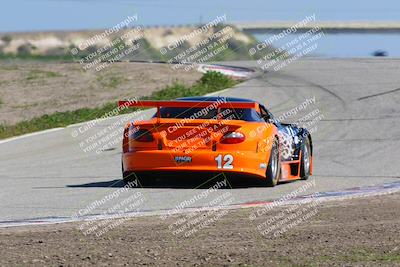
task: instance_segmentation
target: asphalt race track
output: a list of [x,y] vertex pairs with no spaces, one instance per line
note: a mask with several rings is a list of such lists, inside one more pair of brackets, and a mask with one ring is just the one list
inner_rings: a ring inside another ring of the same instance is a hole
[[[400,60],[390,59],[302,59],[277,72],[266,72],[232,89],[219,93],[224,96],[246,97],[262,102],[277,116],[281,115],[306,101],[315,97],[315,104],[311,104],[305,109],[287,118],[289,123],[315,110],[320,117],[310,124],[313,129],[314,157],[314,174],[311,181],[315,181],[315,186],[303,193],[332,191],[361,186],[376,185],[396,181],[400,179]],[[70,217],[94,202],[122,187],[120,158],[121,154],[120,143],[98,154],[94,151],[84,152],[80,146],[80,142],[111,126],[125,116],[100,121],[95,127],[76,137],[71,137],[82,125],[75,126],[38,134],[0,143],[0,221],[20,220],[51,217]],[[136,192],[141,192],[145,199],[140,210],[158,211],[173,208],[180,203],[200,193],[205,189],[194,189],[200,183],[188,177],[188,181],[176,184],[159,184],[151,188],[133,188],[123,192],[121,196],[126,197]],[[304,181],[281,184],[273,188],[266,188],[252,185],[240,186],[233,189],[220,189],[212,195],[231,192],[234,203],[241,203],[276,199],[302,186]],[[109,201],[89,213],[98,214],[115,205],[116,201]],[[211,199],[201,199],[191,206],[198,207],[205,205]],[[255,62],[239,63],[233,65],[257,67]]]

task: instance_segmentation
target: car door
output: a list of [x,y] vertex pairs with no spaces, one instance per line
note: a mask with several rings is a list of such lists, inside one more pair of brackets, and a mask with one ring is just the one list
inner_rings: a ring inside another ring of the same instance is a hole
[[272,123],[277,127],[279,136],[280,147],[280,151],[281,159],[283,160],[287,160],[291,158],[292,157],[295,150],[295,146],[294,137],[296,136],[296,132],[290,126],[286,125],[284,125],[274,118],[274,117],[264,106],[260,105],[260,107],[261,117],[268,123]]

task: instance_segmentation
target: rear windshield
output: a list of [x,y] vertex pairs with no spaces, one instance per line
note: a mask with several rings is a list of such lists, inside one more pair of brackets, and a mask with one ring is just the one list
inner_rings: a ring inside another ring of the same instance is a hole
[[[166,108],[161,108],[160,110],[161,118],[169,118],[192,119],[217,119],[217,109],[212,109],[206,110],[203,108],[181,108],[170,107]],[[221,108],[220,113],[221,119],[232,120],[256,121],[258,122],[262,120],[258,114],[254,109],[241,109]],[[158,116],[155,113],[154,117]]]

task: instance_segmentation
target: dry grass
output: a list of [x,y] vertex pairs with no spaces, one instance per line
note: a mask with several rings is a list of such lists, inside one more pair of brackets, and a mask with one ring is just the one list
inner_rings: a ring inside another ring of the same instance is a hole
[[132,63],[114,63],[108,68],[99,72],[91,71],[84,71],[78,63],[42,63],[38,62],[9,64],[2,62],[0,66],[0,98],[2,102],[0,106],[0,124],[13,124],[51,113],[77,110],[83,108],[97,107],[118,99],[146,96],[169,85],[179,82],[185,85],[191,85],[200,78],[201,74],[195,71],[186,72],[173,70],[170,66],[162,64]]

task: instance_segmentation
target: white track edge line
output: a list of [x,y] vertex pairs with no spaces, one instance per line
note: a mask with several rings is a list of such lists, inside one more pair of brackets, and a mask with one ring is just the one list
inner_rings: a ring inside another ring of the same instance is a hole
[[22,139],[28,137],[44,134],[60,130],[65,129],[65,127],[56,127],[58,128],[53,128],[41,131],[30,133],[13,137],[2,140],[0,140],[0,144],[2,144],[17,140]]

